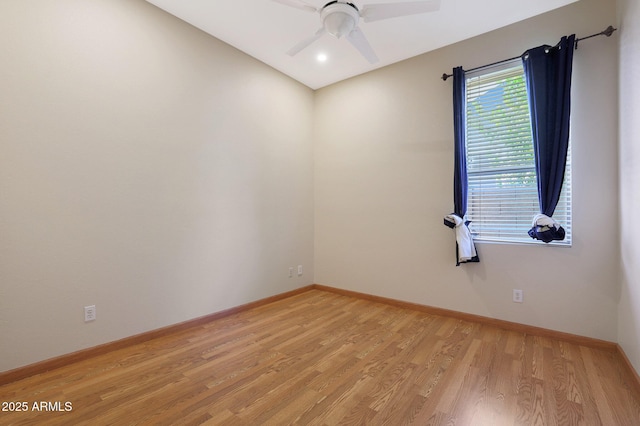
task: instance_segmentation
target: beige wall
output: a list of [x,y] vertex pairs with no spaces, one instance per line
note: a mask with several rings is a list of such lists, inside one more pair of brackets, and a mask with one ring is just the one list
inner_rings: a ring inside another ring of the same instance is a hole
[[[453,152],[451,82],[444,82],[438,77],[459,64],[469,68],[520,54],[529,47],[556,43],[562,35],[573,33],[583,36],[597,32],[616,22],[616,5],[604,0],[583,0],[558,10],[320,90],[316,93],[315,203],[315,279],[317,283],[609,340],[617,339],[617,311],[619,296],[619,272],[617,142],[617,36],[584,41],[575,55],[572,128],[573,162],[573,248],[521,245],[477,244],[482,263],[454,267],[454,233],[442,224],[442,217],[452,211]],[[511,301],[513,288],[524,289],[524,304],[516,304]]]
[[640,222],[637,217],[640,210],[640,61],[638,54],[640,50],[640,5],[637,0],[619,0],[620,53],[620,101],[619,105],[620,123],[620,196],[622,287],[619,312],[619,342],[634,365],[640,373]]
[[[186,320],[313,283],[313,151],[312,147],[313,91],[140,0],[3,0],[0,4],[0,288],[0,371]],[[96,304],[98,321],[83,323],[83,306]],[[288,266],[304,265],[304,276],[288,278]]]

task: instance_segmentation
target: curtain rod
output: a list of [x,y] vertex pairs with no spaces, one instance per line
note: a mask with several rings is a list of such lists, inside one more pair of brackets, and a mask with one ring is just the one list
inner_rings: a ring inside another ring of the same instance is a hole
[[[604,35],[609,38],[617,29],[612,26],[608,26],[604,31],[581,38],[577,38],[574,45],[576,50],[578,49],[578,42],[584,40],[589,39],[593,37]],[[471,72],[477,70],[488,67],[501,64],[507,62],[520,58],[523,55],[521,55],[506,59],[489,64],[477,67],[467,70],[467,72]],[[445,81],[450,77],[452,77],[453,74],[444,73],[441,78]]]

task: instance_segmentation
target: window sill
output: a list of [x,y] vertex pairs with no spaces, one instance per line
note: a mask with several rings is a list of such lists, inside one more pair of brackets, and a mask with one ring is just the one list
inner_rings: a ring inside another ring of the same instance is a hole
[[509,245],[532,246],[543,246],[561,248],[572,248],[572,242],[555,242],[545,243],[541,241],[531,239],[531,241],[511,241],[493,240],[485,239],[473,238],[474,243],[478,244],[503,245]]

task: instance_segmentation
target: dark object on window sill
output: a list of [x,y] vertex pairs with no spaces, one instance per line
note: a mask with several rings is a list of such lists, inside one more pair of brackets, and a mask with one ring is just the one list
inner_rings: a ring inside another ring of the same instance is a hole
[[557,228],[553,227],[541,226],[534,226],[527,232],[531,238],[540,240],[546,243],[556,240],[560,241],[565,239],[565,230],[561,226]]

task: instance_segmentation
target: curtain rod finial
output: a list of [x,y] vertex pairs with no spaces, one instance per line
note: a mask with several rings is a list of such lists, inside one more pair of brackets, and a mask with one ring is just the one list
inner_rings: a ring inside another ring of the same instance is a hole
[[443,73],[441,78],[442,78],[443,81],[445,81],[451,76],[445,73]]
[[576,38],[575,43],[575,48],[577,51],[578,47],[578,43],[583,40],[602,35],[605,35],[606,37],[610,37],[617,29],[610,25],[604,30],[602,32],[581,38]]

